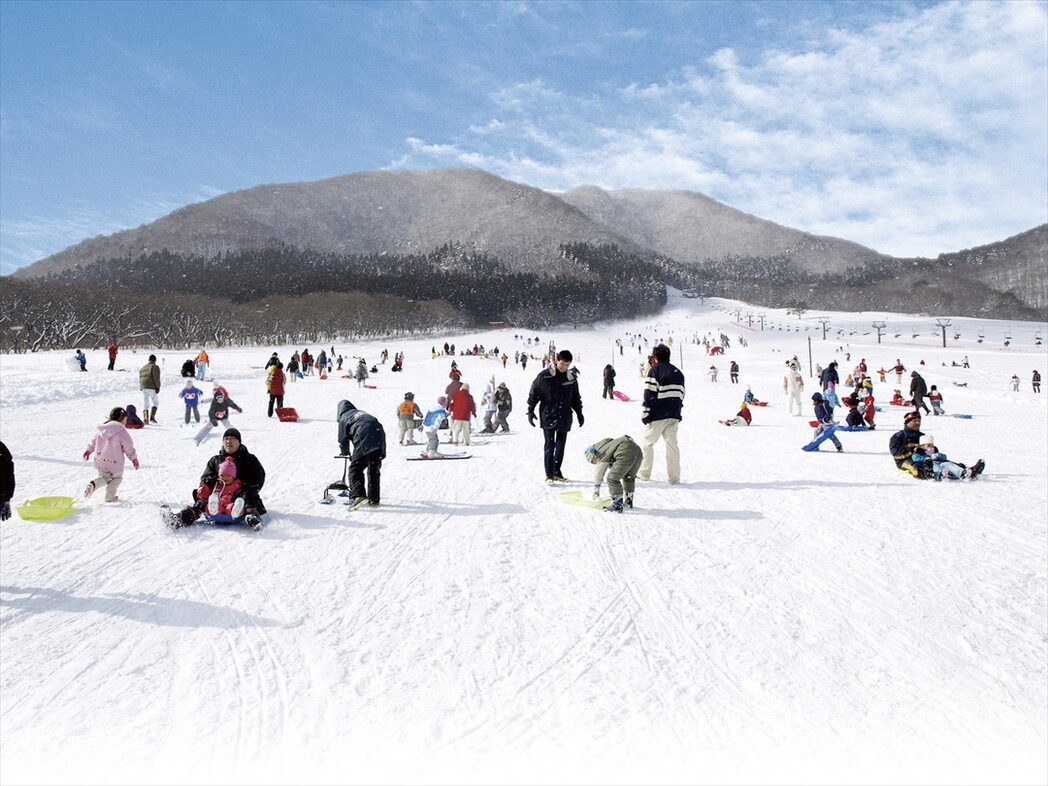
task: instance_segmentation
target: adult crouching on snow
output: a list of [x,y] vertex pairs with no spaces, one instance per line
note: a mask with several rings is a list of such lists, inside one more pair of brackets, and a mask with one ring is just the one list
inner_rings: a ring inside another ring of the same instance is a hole
[[532,384],[527,401],[527,418],[530,425],[534,427],[536,418],[535,407],[539,408],[538,418],[544,433],[544,466],[547,482],[565,481],[561,468],[566,446],[566,436],[572,425],[572,412],[576,415],[580,428],[584,423],[581,398],[575,373],[571,366],[574,356],[567,349],[557,353],[555,361],[537,375]]
[[157,358],[154,354],[149,354],[147,363],[140,370],[140,389],[143,394],[143,410],[142,415],[143,421],[147,425],[151,422],[155,423],[158,404],[158,396],[161,385],[161,372],[156,362]]
[[[362,504],[365,500],[372,506],[380,505],[380,486],[381,464],[386,455],[386,437],[381,423],[373,416],[358,409],[349,400],[341,400],[337,407],[338,439],[341,456],[350,456],[349,471],[349,494],[353,505]],[[365,471],[368,476],[365,490]]]
[[217,485],[221,464],[230,457],[236,466],[236,476],[242,486],[235,496],[244,499],[243,515],[246,523],[258,532],[262,527],[262,517],[267,512],[259,494],[265,482],[266,473],[259,459],[242,444],[239,429],[229,428],[223,433],[222,446],[218,453],[210,458],[200,479],[200,484],[192,493],[194,503],[181,511],[173,524],[177,527],[186,526],[196,521],[205,510],[211,491]]

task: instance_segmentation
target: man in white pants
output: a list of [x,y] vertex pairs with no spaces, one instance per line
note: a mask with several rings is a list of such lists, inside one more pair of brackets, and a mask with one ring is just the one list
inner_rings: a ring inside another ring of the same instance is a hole
[[680,455],[677,439],[685,390],[685,382],[683,373],[670,363],[670,348],[663,344],[658,344],[653,351],[653,365],[645,381],[642,416],[642,422],[645,427],[640,440],[642,460],[637,476],[642,481],[650,481],[654,457],[654,445],[661,438],[666,442],[667,473],[669,484],[678,484],[680,480]]

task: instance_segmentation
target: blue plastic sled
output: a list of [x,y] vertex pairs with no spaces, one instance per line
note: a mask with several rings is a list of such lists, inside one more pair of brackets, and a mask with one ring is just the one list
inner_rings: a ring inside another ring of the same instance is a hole
[[237,524],[246,524],[244,516],[238,518],[234,518],[227,514],[216,514],[212,515],[204,512],[201,517],[200,521],[206,522],[218,525]]
[[821,444],[832,436],[840,427],[836,425],[831,425],[829,428],[808,444],[802,447],[802,450],[809,452],[816,451]]
[[966,419],[970,419],[973,417],[971,414],[951,413],[951,417]]

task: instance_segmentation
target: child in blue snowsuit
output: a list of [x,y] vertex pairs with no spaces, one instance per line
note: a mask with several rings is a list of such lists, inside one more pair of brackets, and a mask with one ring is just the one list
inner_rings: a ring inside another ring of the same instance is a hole
[[[814,414],[818,424],[815,430],[813,439],[817,438],[834,425],[832,410],[821,393],[817,392],[812,395],[812,400],[814,403]],[[834,444],[838,452],[843,452],[843,446],[834,434],[830,433],[829,437],[830,441]]]
[[204,392],[194,386],[193,379],[187,379],[184,387],[179,393],[179,397],[184,399],[185,407],[185,424],[189,424],[191,414],[194,416],[196,424],[200,422],[200,417],[198,409],[198,405]]

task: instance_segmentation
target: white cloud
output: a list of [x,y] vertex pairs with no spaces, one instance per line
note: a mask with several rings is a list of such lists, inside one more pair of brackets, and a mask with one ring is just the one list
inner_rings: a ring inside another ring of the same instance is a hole
[[895,15],[892,20],[859,30],[833,29],[805,39],[805,48],[746,55],[724,47],[702,63],[683,66],[676,77],[641,85],[631,83],[577,96],[541,79],[512,84],[490,96],[501,120],[470,130],[446,145],[415,140],[398,166],[450,165],[467,160],[503,176],[557,191],[587,182],[608,187],[685,188],[701,191],[742,210],[809,231],[838,235],[895,255],[930,255],[997,240],[1048,220],[1048,20],[1042,3],[948,3]]

